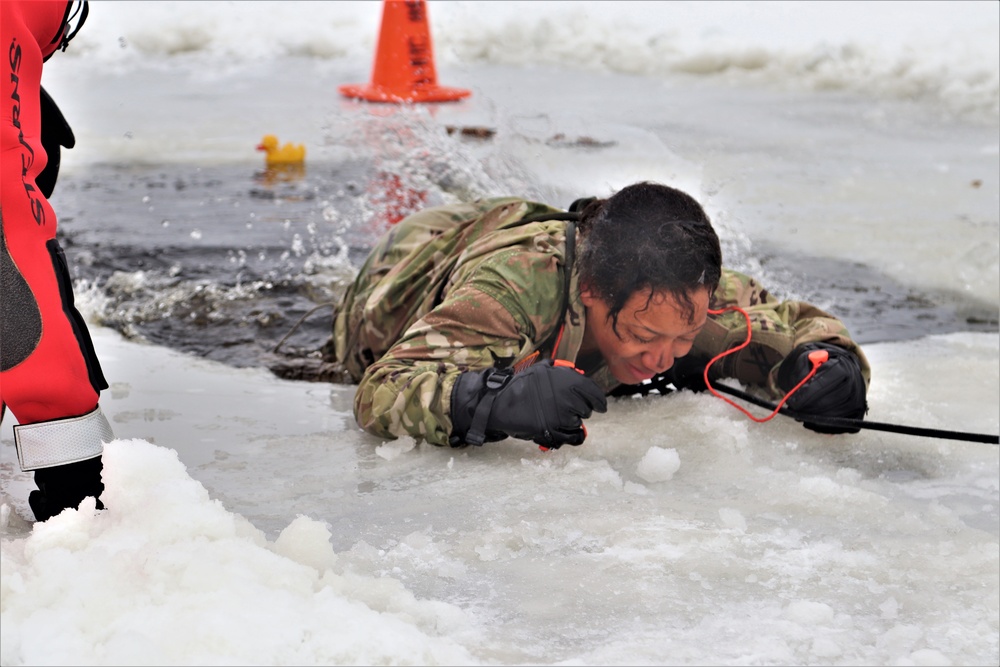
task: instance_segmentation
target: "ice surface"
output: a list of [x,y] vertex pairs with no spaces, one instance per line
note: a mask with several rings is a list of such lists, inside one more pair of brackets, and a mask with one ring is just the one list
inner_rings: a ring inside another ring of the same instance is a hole
[[[33,527],[24,521],[29,477],[17,472],[8,423],[3,424],[2,655],[3,664],[101,663],[440,664],[526,663],[623,664],[988,664],[996,659],[1000,576],[1000,457],[996,446],[866,431],[845,437],[816,434],[783,417],[757,425],[712,396],[691,394],[614,400],[608,412],[589,420],[587,444],[545,453],[515,440],[464,450],[431,447],[408,439],[385,443],[360,432],[350,419],[351,387],[284,382],[261,370],[240,370],[123,339],[99,328],[94,335],[109,375],[120,379],[102,402],[118,436],[105,453],[106,512],[95,513],[90,504]],[[956,334],[868,348],[874,367],[870,420],[997,433],[999,339],[991,334]]]

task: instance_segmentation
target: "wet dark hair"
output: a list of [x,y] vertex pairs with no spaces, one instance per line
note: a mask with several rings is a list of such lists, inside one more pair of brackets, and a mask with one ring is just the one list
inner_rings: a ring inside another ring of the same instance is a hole
[[665,292],[675,296],[689,321],[695,316],[691,293],[705,286],[713,293],[721,277],[722,254],[719,240],[706,213],[697,201],[682,191],[657,183],[641,182],[623,188],[608,199],[581,200],[573,205],[582,208],[579,226],[581,237],[578,265],[581,283],[585,285],[608,305],[613,330],[617,333],[618,315],[630,297],[638,291],[649,289],[649,301],[658,293]]

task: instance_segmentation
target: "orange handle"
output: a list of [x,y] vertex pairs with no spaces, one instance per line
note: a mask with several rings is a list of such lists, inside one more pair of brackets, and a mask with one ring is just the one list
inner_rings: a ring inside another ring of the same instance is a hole
[[584,371],[576,367],[574,363],[567,360],[557,359],[553,361],[553,366],[570,368],[576,371],[581,374],[584,374]]

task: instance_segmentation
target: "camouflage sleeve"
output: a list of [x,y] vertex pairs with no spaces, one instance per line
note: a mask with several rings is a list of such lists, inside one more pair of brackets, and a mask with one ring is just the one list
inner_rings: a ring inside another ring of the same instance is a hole
[[[436,445],[447,445],[451,431],[450,404],[452,388],[460,373],[514,362],[530,354],[542,341],[537,339],[538,319],[524,307],[535,301],[519,298],[524,286],[511,278],[510,272],[505,270],[513,253],[499,253],[482,264],[456,288],[448,293],[442,303],[408,329],[403,336],[386,354],[367,369],[355,396],[355,416],[360,426],[370,434],[389,439],[409,435]],[[550,262],[552,257],[540,257],[538,261]],[[538,276],[551,275],[543,270]],[[531,271],[518,275],[531,276]]]
[[[719,286],[713,295],[710,308],[716,310],[737,306],[746,310],[750,317],[752,336],[750,345],[739,352],[719,360],[709,373],[713,378],[732,377],[745,384],[763,387],[774,397],[781,397],[783,393],[776,384],[777,369],[783,359],[797,346],[812,342],[828,342],[848,349],[858,356],[866,384],[870,382],[870,365],[859,345],[853,340],[844,324],[837,318],[807,302],[791,300],[780,301],[754,279],[735,271],[724,269]],[[713,315],[697,339],[691,354],[708,359],[743,342],[747,334],[745,317],[738,311],[729,311],[719,315]]]

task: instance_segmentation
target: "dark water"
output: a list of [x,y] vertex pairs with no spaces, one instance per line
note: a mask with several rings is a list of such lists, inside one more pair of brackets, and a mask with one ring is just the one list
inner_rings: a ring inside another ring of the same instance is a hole
[[[86,309],[96,309],[99,322],[126,335],[237,366],[280,366],[283,360],[315,354],[330,334],[333,304],[390,218],[435,201],[435,195],[400,186],[395,177],[358,162],[314,165],[302,173],[268,173],[252,165],[191,166],[167,165],[96,166],[61,177],[52,200],[60,219],[60,234]],[[996,308],[954,294],[919,291],[902,285],[871,267],[822,258],[781,255],[755,245],[769,287],[778,294],[792,293],[840,315],[860,342],[894,341],[957,331],[998,332]]]
[[[333,302],[353,275],[352,267],[360,263],[377,235],[377,230],[353,224],[352,212],[366,200],[354,187],[357,177],[348,166],[327,170],[316,168],[291,180],[266,181],[263,172],[248,165],[186,168],[173,166],[95,166],[82,175],[61,177],[52,201],[60,216],[61,239],[73,269],[81,299],[96,302],[99,322],[124,334],[237,366],[269,366],[274,346],[289,334],[298,320],[317,305]],[[301,353],[318,348],[329,334],[331,310],[326,309],[305,320],[282,345],[284,352]],[[346,217],[334,220],[333,211]]]

